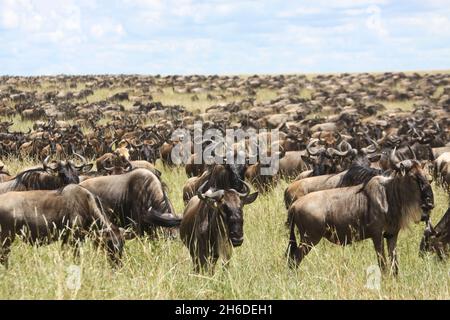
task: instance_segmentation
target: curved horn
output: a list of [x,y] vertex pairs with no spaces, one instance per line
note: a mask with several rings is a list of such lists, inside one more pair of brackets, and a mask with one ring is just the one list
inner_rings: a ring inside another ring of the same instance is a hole
[[397,147],[395,146],[393,150],[391,152],[389,160],[390,160],[391,167],[397,170],[399,168],[398,165],[396,155],[395,157],[396,149]]
[[207,180],[206,182],[201,185],[197,192],[197,196],[202,200],[207,200],[207,198],[216,200],[217,201],[224,197],[224,193],[225,191],[221,189],[214,192],[212,192],[208,193],[209,189],[205,192],[203,192],[203,190],[208,182]]
[[342,157],[347,155],[351,150],[351,149],[346,150],[348,151],[340,151],[334,148],[328,148],[327,151],[327,153],[331,156],[335,155],[342,156]]
[[108,171],[112,171],[116,168],[114,166],[108,167],[104,166],[104,168],[103,166],[104,170]]
[[204,200],[205,199],[203,195],[203,190],[207,184],[208,182],[208,180],[206,181],[199,187],[197,191],[197,195],[200,199]]
[[82,163],[82,165],[87,164],[87,162],[86,158],[79,154],[74,152],[73,154],[77,157],[81,159]]
[[379,146],[377,142],[371,138],[369,138],[369,139],[371,143],[371,145],[366,148],[366,149],[368,153],[372,153],[376,152],[379,148]]
[[44,170],[51,169],[51,170],[55,170],[56,168],[57,167],[53,167],[48,164],[48,162],[51,156],[50,155],[46,157],[43,162],[43,166]]
[[243,180],[239,179],[243,184],[245,188],[245,192],[244,193],[240,193],[238,192],[239,197],[243,198],[247,197],[250,193],[250,187],[248,183]]
[[50,158],[50,155],[46,157],[43,162],[43,168],[46,169],[47,169],[48,165],[48,162]]
[[320,139],[311,139],[311,140],[308,144],[306,148],[308,154],[313,156],[318,154],[323,148],[315,149],[317,150],[312,150],[311,147],[316,144],[319,140]]
[[345,140],[343,140],[338,146],[338,150],[342,152],[343,152],[343,149],[342,149],[344,145],[347,147],[345,148],[347,152],[352,150],[353,149],[350,143]]

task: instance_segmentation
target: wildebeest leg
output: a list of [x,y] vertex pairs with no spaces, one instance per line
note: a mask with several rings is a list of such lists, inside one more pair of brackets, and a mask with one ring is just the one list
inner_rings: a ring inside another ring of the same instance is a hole
[[384,272],[386,271],[386,259],[384,249],[384,241],[383,236],[384,235],[380,234],[378,235],[373,237],[372,239],[377,256],[378,263],[381,270]]
[[322,237],[323,231],[319,226],[314,234],[310,232],[310,234],[307,233],[306,230],[299,230],[300,232],[301,241],[299,246],[297,246],[296,238],[295,233],[295,228],[296,224],[294,220],[294,216],[290,214],[290,237],[288,249],[289,259],[289,267],[294,268],[298,267],[302,260],[309,252],[313,246],[317,245],[320,241]]
[[391,264],[391,271],[395,276],[398,275],[398,264],[396,246],[397,245],[398,233],[387,239],[388,252]]
[[8,268],[8,260],[9,254],[11,250],[10,248],[12,241],[10,238],[4,238],[4,239],[0,237],[0,264],[6,266],[4,267]]
[[309,253],[312,248],[320,242],[321,238],[322,237],[311,237],[304,233],[301,237],[301,242],[299,246],[294,247],[292,242],[290,240],[290,255],[289,266],[292,268],[296,268],[301,262],[305,256]]

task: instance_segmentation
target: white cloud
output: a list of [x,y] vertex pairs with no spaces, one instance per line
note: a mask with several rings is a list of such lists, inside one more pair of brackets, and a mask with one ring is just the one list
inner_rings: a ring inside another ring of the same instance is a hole
[[115,23],[108,19],[103,20],[103,21],[95,23],[90,27],[90,34],[96,38],[101,38],[107,36],[117,36],[121,37],[125,35],[126,35],[125,29],[121,23]]
[[413,15],[396,17],[396,19],[392,19],[392,24],[399,28],[409,29],[413,28],[417,30],[424,31],[430,34],[443,36],[447,36],[449,34],[444,30],[450,30],[450,21],[449,17],[440,13],[434,12],[429,13],[424,13],[419,15],[415,14]]
[[5,9],[1,14],[1,21],[3,26],[8,29],[12,29],[17,27],[19,23],[19,18],[17,14],[12,10],[8,9]]
[[315,7],[311,6],[309,7],[303,6],[299,6],[297,7],[284,10],[283,10],[277,13],[276,16],[280,18],[287,18],[299,16],[308,15],[318,14],[324,11],[323,10],[323,9],[319,7]]

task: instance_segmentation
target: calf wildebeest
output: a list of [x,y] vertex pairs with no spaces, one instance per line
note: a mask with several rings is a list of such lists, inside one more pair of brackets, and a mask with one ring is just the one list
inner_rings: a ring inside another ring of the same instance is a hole
[[251,203],[256,200],[258,193],[249,194],[250,190],[249,186],[244,181],[245,193],[240,193],[233,189],[216,189],[214,188],[205,190],[206,182],[199,189],[196,196],[191,198],[185,209],[182,221],[180,227],[180,235],[183,242],[188,248],[196,271],[206,270],[210,265],[213,269],[220,255],[223,256],[226,263],[231,257],[231,246],[237,247],[243,243],[243,206]]
[[165,187],[156,175],[147,169],[137,168],[123,175],[96,177],[86,180],[79,184],[84,187],[100,198],[104,207],[112,210],[116,216],[114,221],[121,227],[132,227],[138,236],[142,236],[146,232],[153,236],[156,226],[169,227],[175,227],[179,226],[181,219],[175,216],[174,210],[172,205],[166,194]]
[[42,168],[38,167],[32,168],[21,172],[9,180],[0,184],[0,194],[10,191],[41,190],[54,190],[72,183],[77,184],[79,183],[79,174],[89,171],[93,165],[86,163],[86,159],[79,155],[83,159],[83,163],[80,165],[76,165],[72,160],[64,161],[59,161],[48,163],[49,157],[44,160],[42,164]]
[[92,229],[101,240],[102,244],[106,246],[111,261],[117,263],[121,256],[123,245],[123,238],[118,227],[111,223],[106,216],[94,195],[84,188],[77,185],[71,184],[59,190],[38,190],[17,192],[13,191],[0,195],[0,263],[7,265],[10,247],[16,235],[25,235],[25,240],[33,244],[44,244],[62,239],[63,244],[78,244],[77,241],[84,239]]
[[[427,218],[422,216],[429,213],[434,206],[433,192],[418,160],[404,160],[395,165],[396,171],[389,177],[375,176],[366,183],[356,186],[344,188],[324,190],[311,193],[298,199],[289,209],[290,225],[290,237],[288,249],[291,265],[297,266],[313,247],[324,237],[332,243],[344,245],[357,241],[371,238],[374,244],[380,268],[386,271],[386,261],[384,253],[384,237],[386,237],[391,265],[394,274],[398,274],[398,264],[395,250],[399,231],[408,225],[411,220],[417,222]],[[301,245],[297,246],[295,231],[296,225],[300,233]]]
[[446,256],[449,249],[450,241],[450,206],[444,215],[435,227],[432,226],[430,221],[424,232],[420,245],[420,253],[429,252],[433,252],[437,253],[438,257],[442,259]]

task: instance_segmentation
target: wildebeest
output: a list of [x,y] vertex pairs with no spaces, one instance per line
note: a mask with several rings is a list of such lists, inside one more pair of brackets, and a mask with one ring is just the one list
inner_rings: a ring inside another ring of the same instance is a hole
[[438,183],[447,188],[450,188],[450,152],[446,152],[442,154],[433,162],[433,173],[434,177]]
[[72,160],[64,161],[57,161],[49,163],[49,156],[42,162],[42,168],[38,167],[32,168],[21,172],[9,180],[0,184],[0,194],[10,191],[41,190],[54,190],[72,183],[77,184],[79,183],[79,174],[89,171],[93,165],[86,163],[86,159],[80,156],[83,160],[82,165],[76,165]]
[[[380,268],[386,271],[386,261],[384,253],[384,237],[386,237],[391,265],[394,274],[398,274],[398,264],[395,250],[399,231],[408,225],[411,220],[417,222],[424,219],[423,214],[428,214],[434,206],[433,192],[418,160],[406,160],[395,164],[396,171],[390,176],[375,176],[366,183],[356,186],[344,188],[324,190],[311,193],[298,199],[289,209],[290,225],[290,237],[288,249],[291,265],[297,266],[308,252],[324,237],[332,243],[344,245],[357,241],[371,238],[374,244]],[[300,246],[296,246],[295,225],[300,233],[301,241]]]
[[7,264],[11,245],[17,235],[25,235],[25,240],[33,244],[44,244],[61,239],[64,244],[68,243],[75,244],[86,237],[91,229],[101,238],[102,244],[106,246],[111,261],[118,263],[121,256],[123,245],[123,238],[118,227],[110,222],[93,194],[84,188],[77,185],[71,184],[59,190],[38,190],[17,192],[13,191],[0,195],[0,264]]
[[185,203],[188,203],[191,198],[195,195],[198,189],[203,183],[207,182],[206,188],[210,188],[213,187],[217,189],[234,189],[242,193],[245,188],[243,182],[246,165],[234,164],[213,164],[208,166],[201,176],[189,178],[183,188],[183,199]]
[[178,227],[182,219],[176,216],[172,205],[166,194],[165,188],[162,183],[156,175],[147,169],[137,168],[123,175],[97,177],[86,180],[79,184],[86,188],[94,194],[99,197],[104,207],[112,210],[116,216],[112,219],[121,227],[132,227],[138,236],[142,236],[146,232],[152,235],[156,229],[155,226],[170,227]]
[[382,171],[378,169],[370,168],[367,163],[363,158],[359,158],[351,165],[349,169],[340,173],[327,175],[321,175],[297,180],[293,182],[285,189],[284,198],[286,208],[288,209],[291,204],[299,198],[309,193],[322,190],[352,186],[368,182],[373,177],[382,173]]
[[449,250],[450,240],[450,206],[444,215],[435,227],[432,226],[430,221],[424,232],[420,245],[420,252],[433,252],[437,253],[438,257],[442,260],[446,255]]
[[241,245],[244,239],[243,232],[243,206],[251,203],[256,200],[258,193],[250,194],[250,188],[244,181],[245,193],[240,193],[233,189],[206,189],[206,181],[199,189],[196,196],[191,198],[185,209],[180,227],[180,235],[183,242],[188,248],[196,271],[207,270],[210,265],[212,269],[221,255],[226,262],[231,258],[231,246],[237,247]]

